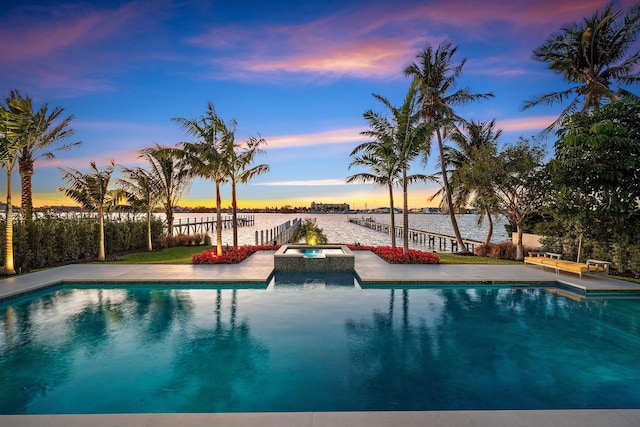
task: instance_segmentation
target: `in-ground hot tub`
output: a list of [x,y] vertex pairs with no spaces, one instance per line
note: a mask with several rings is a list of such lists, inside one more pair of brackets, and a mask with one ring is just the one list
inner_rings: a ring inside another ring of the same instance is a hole
[[284,245],[274,254],[274,267],[276,271],[353,271],[355,262],[353,253],[347,246],[341,245]]

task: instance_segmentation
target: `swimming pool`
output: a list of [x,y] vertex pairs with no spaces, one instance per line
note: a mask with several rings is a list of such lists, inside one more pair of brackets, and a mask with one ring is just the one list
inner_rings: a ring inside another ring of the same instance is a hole
[[637,299],[576,300],[539,288],[486,287],[462,288],[378,287],[364,290],[346,280],[282,280],[267,289],[198,285],[66,286],[0,303],[0,414],[179,412],[223,412],[401,410],[640,408],[640,367],[636,360],[640,350],[640,306]]

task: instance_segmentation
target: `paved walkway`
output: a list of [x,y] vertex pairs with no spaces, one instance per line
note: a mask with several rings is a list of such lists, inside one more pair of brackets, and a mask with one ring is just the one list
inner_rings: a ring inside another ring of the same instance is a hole
[[[75,264],[0,280],[0,300],[65,282],[70,283],[138,283],[142,282],[169,283],[222,283],[267,285],[273,271],[273,251],[259,251],[240,264],[218,265],[169,265],[165,264],[149,265],[93,264]],[[389,264],[369,251],[355,251],[355,270],[363,285],[375,285],[404,283],[413,284],[472,283],[476,284],[489,283],[552,284],[558,282],[569,288],[586,294],[606,292],[636,292],[640,294],[640,285],[628,282],[584,274],[581,280],[578,275],[567,273],[558,274],[535,266],[513,265],[409,265]]]
[[[150,426],[160,427],[169,426],[196,427],[209,425],[243,427],[297,426],[306,427],[353,426],[373,427],[412,426],[449,427],[453,426],[520,427],[546,426],[563,427],[640,427],[640,410],[552,410],[548,411],[464,411],[275,413],[205,414],[121,414],[0,416],[0,425],[4,427],[45,426]],[[80,283],[84,282],[135,283],[145,282],[166,283],[228,283],[267,286],[273,270],[273,251],[260,251],[238,265],[143,265],[87,264],[71,265],[0,280],[0,300],[66,282]],[[640,285],[622,281],[587,275],[581,279],[576,275],[546,271],[540,268],[515,265],[390,265],[372,253],[356,251],[356,272],[364,286],[377,286],[393,283],[440,285],[444,283],[513,283],[539,285],[562,283],[566,289],[573,289],[588,297],[604,292],[640,292]]]

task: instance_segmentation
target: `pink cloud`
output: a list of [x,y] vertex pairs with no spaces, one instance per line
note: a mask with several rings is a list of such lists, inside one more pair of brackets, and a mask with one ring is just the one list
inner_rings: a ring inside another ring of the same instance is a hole
[[383,40],[357,41],[338,45],[333,43],[306,54],[293,55],[272,60],[250,60],[242,64],[249,72],[276,72],[280,71],[310,73],[331,73],[341,75],[384,77],[402,77],[401,67],[415,52],[415,41],[387,39]]
[[134,49],[139,35],[153,27],[159,18],[157,2],[144,0],[121,4],[112,8],[93,7],[90,3],[27,5],[17,5],[3,16],[0,28],[0,74],[10,74],[17,84],[49,89],[62,89],[60,96],[72,96],[111,89],[112,84],[108,80],[109,74],[122,70],[131,61],[122,59],[129,53],[121,49],[125,42],[129,49]]
[[546,128],[554,122],[557,118],[557,116],[538,116],[534,117],[516,118],[514,119],[496,120],[496,127],[508,132],[527,131],[540,131]]
[[[463,39],[487,39],[498,36],[524,40],[534,40],[541,34],[550,34],[566,24],[587,15],[606,4],[601,0],[569,0],[565,1],[547,0],[525,3],[508,0],[497,0],[490,2],[478,2],[474,0],[449,0],[397,7],[393,4],[372,4],[366,8],[358,7],[347,8],[338,13],[296,25],[218,26],[200,36],[189,39],[188,43],[205,48],[224,52],[212,62],[215,77],[245,79],[257,75],[285,75],[300,74],[320,76],[332,75],[340,77],[345,75],[380,78],[398,78],[403,75],[399,70],[414,58],[416,52],[428,42],[434,45],[448,39],[459,42]],[[526,69],[507,66],[518,60],[530,61],[532,45],[523,46],[516,57],[502,57],[507,65],[494,68],[493,74],[512,76],[524,74]],[[496,22],[502,23],[501,28],[508,33],[495,34]]]
[[[135,24],[144,12],[139,4],[127,3],[116,9],[97,10],[79,6],[65,5],[48,8],[42,7],[35,9],[28,7],[18,8],[11,17],[4,18],[8,24],[0,28],[0,37],[3,41],[0,50],[4,63],[19,63],[32,60],[45,58],[62,53],[67,50],[89,45],[98,41],[106,39],[125,30]],[[32,14],[45,17],[43,19],[33,19]],[[21,37],[14,36],[19,32]]]
[[358,142],[365,142],[368,138],[359,134],[365,129],[361,128],[347,128],[345,129],[338,129],[322,132],[304,134],[276,136],[270,137],[265,137],[268,149],[275,148],[286,148],[325,144],[338,144]]
[[211,60],[213,67],[221,71],[216,77],[248,78],[254,75],[295,74],[369,77],[384,78],[402,78],[401,67],[410,60],[418,48],[424,45],[426,38],[422,36],[406,36],[404,31],[382,29],[386,22],[375,22],[376,17],[373,6],[365,11],[349,9],[342,13],[326,16],[304,24],[292,25],[266,25],[248,28],[234,26],[213,28],[203,35],[189,39],[188,43],[207,49],[220,50],[227,53]]
[[473,0],[452,0],[446,1],[431,2],[423,5],[412,11],[401,12],[407,20],[410,16],[425,16],[435,23],[442,22],[464,28],[468,31],[482,29],[485,34],[492,34],[492,27],[483,27],[487,23],[504,22],[509,23],[515,28],[532,26],[557,29],[562,25],[576,21],[580,17],[589,15],[595,10],[603,7],[607,1],[597,0],[538,0],[530,2],[515,2],[511,0],[499,0],[480,2]]
[[136,166],[142,166],[145,162],[139,158],[140,154],[140,150],[123,150],[107,153],[102,153],[95,155],[82,157],[70,158],[59,157],[52,159],[38,159],[36,162],[36,168],[72,168],[84,171],[89,171],[90,162],[95,161],[98,167],[101,168],[108,166],[111,160],[115,161],[117,165],[126,165],[127,167]]

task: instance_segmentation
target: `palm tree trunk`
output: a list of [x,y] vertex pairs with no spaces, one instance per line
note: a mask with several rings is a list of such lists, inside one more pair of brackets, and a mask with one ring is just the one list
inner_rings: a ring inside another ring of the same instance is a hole
[[21,204],[23,216],[26,220],[32,220],[33,216],[32,187],[32,178],[34,171],[33,160],[18,160],[19,168],[19,173],[21,180]]
[[172,235],[173,237],[173,221],[174,217],[173,208],[170,204],[166,204],[165,207],[165,212],[167,224],[167,236],[171,237]]
[[151,213],[149,210],[147,213],[147,247],[148,251],[152,251],[153,249],[152,245],[151,226]]
[[7,195],[6,218],[6,233],[5,240],[6,238],[5,257],[5,266],[4,273],[8,275],[12,275],[16,274],[14,266],[13,243],[13,216],[12,212],[11,189],[11,170],[7,166]]
[[104,226],[103,209],[101,206],[98,211],[99,217],[99,248],[98,261],[105,261],[106,258],[105,253],[105,245]]
[[488,221],[488,229],[487,236],[485,242],[485,246],[487,246],[490,244],[493,232],[493,222],[489,208],[486,208],[486,213]]
[[461,236],[455,215],[451,192],[447,174],[446,173],[446,167],[444,159],[444,150],[441,132],[439,127],[437,127],[436,131],[440,156],[440,163],[444,189],[447,206],[448,209],[452,227],[455,235],[459,251],[466,251],[466,247]]
[[235,179],[232,179],[231,183],[232,191],[232,218],[233,240],[233,246],[235,250],[238,246],[238,234],[237,211],[236,187]]
[[408,208],[408,192],[407,173],[407,169],[406,164],[403,168],[403,251],[405,254],[408,250],[409,231]]
[[388,187],[389,191],[390,203],[390,217],[391,237],[392,247],[396,247],[395,221],[394,204],[393,191],[393,187],[391,183],[390,183]]
[[221,204],[220,183],[216,181],[215,185],[216,189],[216,239],[217,255],[221,256],[223,252],[222,245],[222,221]]

